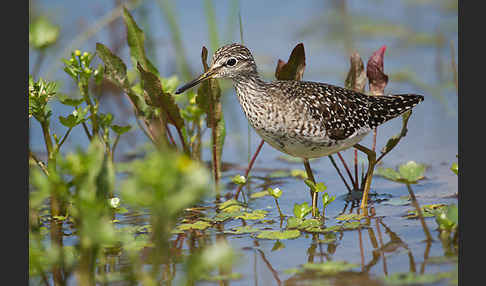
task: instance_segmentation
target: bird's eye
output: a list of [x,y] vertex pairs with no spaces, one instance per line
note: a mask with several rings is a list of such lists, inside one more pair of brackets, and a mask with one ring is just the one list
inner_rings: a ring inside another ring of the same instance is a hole
[[232,66],[236,65],[237,61],[235,58],[231,58],[227,60],[226,65],[231,66]]

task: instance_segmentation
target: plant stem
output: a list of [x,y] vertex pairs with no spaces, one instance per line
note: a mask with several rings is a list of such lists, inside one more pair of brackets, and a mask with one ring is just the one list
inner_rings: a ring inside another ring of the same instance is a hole
[[45,174],[47,176],[49,176],[49,173],[46,166],[45,165],[41,160],[36,157],[34,153],[30,150],[29,151],[29,157],[32,158]]
[[285,217],[284,216],[282,213],[280,208],[279,205],[277,198],[274,198],[278,211],[281,218]]
[[353,185],[355,189],[359,188],[357,186],[357,182],[354,181],[351,173],[344,159],[340,153],[341,152],[337,152],[337,154],[341,161],[350,179],[352,184],[353,184]]
[[337,171],[340,177],[344,183],[347,189],[348,189],[348,193],[351,193],[352,191],[345,179],[331,154],[328,156],[331,162]]
[[368,195],[370,188],[373,174],[374,168],[376,164],[376,153],[373,151],[359,144],[355,144],[354,147],[368,155],[368,167],[366,177],[365,185],[363,191],[362,201],[360,206],[363,211],[364,211],[363,215],[367,216],[367,209]]
[[[312,200],[312,214],[314,218],[318,216],[317,199],[318,201],[318,192],[316,192],[310,188],[310,193]],[[304,159],[304,164],[308,178],[315,184],[316,183],[314,178],[312,170],[309,163],[308,159]]]
[[72,129],[72,128],[73,127],[69,128],[58,145],[57,148],[57,150],[59,150],[67,138],[70,133]]
[[85,122],[82,122],[83,130],[84,128],[85,133],[90,141],[92,140],[92,136],[89,132],[88,128]]
[[46,147],[48,155],[49,160],[52,159],[53,153],[53,145],[52,140],[49,129],[49,124],[47,120],[42,122],[41,123],[41,124],[44,140]]
[[88,86],[88,84],[78,83],[80,86],[80,91],[84,99],[90,110],[90,116],[92,127],[92,135],[91,140],[93,136],[98,136],[99,132],[99,127],[97,117],[97,106],[93,104],[89,95]]

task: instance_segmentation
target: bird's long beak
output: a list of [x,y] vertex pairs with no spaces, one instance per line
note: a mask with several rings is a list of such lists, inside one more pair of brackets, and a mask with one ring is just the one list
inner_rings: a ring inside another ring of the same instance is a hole
[[188,89],[189,89],[208,79],[209,79],[215,74],[216,70],[210,68],[208,71],[202,74],[198,77],[192,81],[188,83],[176,90],[175,94],[179,94],[182,93]]

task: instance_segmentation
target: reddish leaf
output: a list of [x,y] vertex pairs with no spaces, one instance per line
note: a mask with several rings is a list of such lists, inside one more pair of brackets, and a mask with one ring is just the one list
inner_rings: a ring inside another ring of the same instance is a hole
[[295,46],[291,53],[287,62],[285,62],[279,59],[278,62],[275,73],[275,77],[279,80],[301,80],[303,76],[305,67],[305,54],[304,47],[303,43],[299,43],[299,44]]
[[364,70],[364,65],[362,60],[360,56],[356,51],[350,56],[350,69],[346,78],[345,83],[345,88],[352,89],[359,92],[364,92],[365,87],[366,83],[366,74]]
[[369,87],[371,95],[384,95],[384,89],[388,82],[388,76],[384,72],[383,64],[384,54],[386,49],[386,45],[383,45],[379,50],[375,51],[368,61],[367,66],[367,72],[366,72],[369,82]]

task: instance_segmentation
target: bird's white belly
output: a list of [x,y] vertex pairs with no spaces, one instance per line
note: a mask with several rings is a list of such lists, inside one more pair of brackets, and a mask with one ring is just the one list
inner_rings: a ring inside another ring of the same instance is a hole
[[306,140],[291,138],[286,136],[284,137],[277,137],[262,130],[255,130],[261,136],[263,140],[276,149],[289,155],[296,157],[304,158],[308,159],[313,158],[317,158],[330,155],[349,148],[361,141],[369,132],[361,133],[343,140],[338,141],[334,140],[314,138]]

